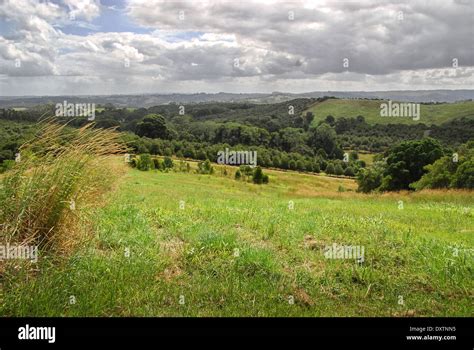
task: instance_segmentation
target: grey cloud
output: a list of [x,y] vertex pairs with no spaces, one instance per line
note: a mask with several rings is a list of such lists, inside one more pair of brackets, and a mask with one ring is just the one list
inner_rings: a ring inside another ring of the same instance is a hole
[[[443,0],[423,1],[328,1],[312,7],[305,1],[262,3],[257,1],[183,2],[129,1],[127,12],[132,22],[156,30],[150,34],[99,32],[84,36],[65,34],[60,29],[67,21],[68,11],[74,11],[87,24],[100,13],[100,4],[96,1],[68,1],[60,5],[23,0],[6,0],[0,4],[0,16],[13,30],[0,34],[0,58],[2,83],[17,87],[23,77],[51,77],[51,87],[69,80],[76,90],[83,90],[78,86],[89,86],[89,90],[133,88],[137,90],[164,86],[182,88],[189,85],[217,89],[213,84],[224,87],[231,86],[236,81],[241,88],[262,87],[258,83],[275,84],[275,90],[284,90],[285,86],[310,87],[312,81],[332,89],[335,84],[349,82],[360,84],[359,90],[371,85],[402,86],[407,84],[428,85],[465,86],[473,83],[474,49],[472,44],[474,7],[471,0],[447,1]],[[452,62],[455,57],[461,66],[453,73]],[[20,69],[13,65],[17,57],[24,63]],[[203,33],[202,37],[186,36],[190,33]],[[342,66],[345,58],[349,60],[349,68]],[[180,20],[178,11],[184,11],[184,20]],[[294,21],[288,18],[290,10],[294,15]],[[129,67],[124,66],[125,59],[131,63]],[[403,20],[397,19],[401,10]]]

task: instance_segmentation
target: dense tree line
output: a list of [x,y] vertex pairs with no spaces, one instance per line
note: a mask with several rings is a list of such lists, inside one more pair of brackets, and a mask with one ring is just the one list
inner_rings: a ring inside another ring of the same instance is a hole
[[[395,124],[381,125],[368,125],[362,115],[355,118],[335,118],[329,115],[319,123],[314,123],[314,115],[310,112],[303,112],[313,103],[326,99],[300,99],[274,104],[230,103],[202,103],[186,105],[171,104],[139,109],[115,108],[111,105],[101,106],[96,112],[95,127],[107,128],[114,127],[123,132],[134,153],[158,155],[216,161],[217,152],[229,148],[237,150],[257,150],[258,164],[267,167],[313,172],[323,172],[336,175],[356,176],[366,164],[353,156],[343,162],[344,150],[378,152],[385,152],[395,145],[408,140],[424,140],[429,136],[439,141],[439,145],[444,149],[448,146],[454,149],[474,138],[474,119],[465,117],[437,126]],[[54,105],[45,105],[25,110],[0,109],[0,119],[29,122],[34,122],[54,113]],[[0,144],[0,161],[12,159],[23,139],[24,129],[15,134],[10,127]],[[384,177],[384,189],[410,188],[403,171],[396,172],[396,162],[392,163],[388,155],[385,160],[393,173],[374,177],[375,184]],[[59,121],[78,128],[90,122],[85,117],[57,117]],[[364,178],[370,178],[377,165],[364,171]],[[404,186],[388,181],[388,176],[397,177]],[[422,175],[416,174],[416,181]]]
[[149,153],[155,155],[166,156],[170,156],[174,155],[180,158],[186,158],[200,160],[204,160],[208,159],[213,162],[217,162],[218,152],[227,148],[237,150],[257,151],[257,157],[258,165],[265,167],[272,167],[291,170],[314,172],[324,171],[329,161],[319,155],[311,157],[295,152],[287,152],[260,146],[249,146],[240,144],[232,145],[225,143],[218,143],[214,144],[205,142],[196,142],[176,140],[154,139],[143,137],[139,137],[131,133],[124,133],[124,139],[131,148],[132,152],[137,153]]
[[367,124],[362,116],[355,118],[338,118],[336,121],[332,116],[328,116],[324,121],[334,127],[337,134],[337,138],[343,148],[348,149],[373,152],[374,153],[383,152],[396,143],[408,140],[420,140],[425,137],[432,137],[451,147],[456,147],[470,140],[474,139],[474,118],[464,117],[447,122],[440,125],[435,125],[427,126],[421,123],[413,125],[401,124],[379,124],[371,125]]
[[[295,152],[314,157],[317,151],[314,147],[316,141],[311,133],[314,115],[310,112],[302,113],[313,103],[327,98],[320,99],[297,99],[283,103],[271,104],[227,103],[202,103],[186,105],[171,104],[139,109],[116,108],[109,106],[100,107],[96,113],[96,127],[117,127],[119,131],[129,131],[142,136],[184,140],[195,142],[221,143],[265,146],[287,152]],[[466,117],[451,121],[439,126],[427,126],[421,123],[415,125],[397,124],[383,124],[370,125],[366,123],[363,116],[355,118],[336,118],[327,115],[323,122],[329,125],[335,132],[336,141],[338,148],[374,152],[382,152],[395,143],[407,140],[418,140],[428,136],[440,140],[443,144],[456,147],[474,138],[474,119]],[[54,115],[55,110],[54,105],[44,105],[26,110],[0,109],[0,119],[34,122],[45,116]],[[166,126],[159,134],[154,135],[147,131],[147,121],[143,119],[148,115],[158,115],[161,119],[161,123]],[[60,121],[67,122],[70,126],[79,127],[89,122],[86,117],[79,118],[58,117]],[[340,151],[333,152],[325,150],[329,157],[340,158]]]

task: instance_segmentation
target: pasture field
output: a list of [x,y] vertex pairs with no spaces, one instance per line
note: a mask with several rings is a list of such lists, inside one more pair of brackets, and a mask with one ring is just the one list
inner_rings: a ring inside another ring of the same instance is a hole
[[367,166],[371,166],[372,165],[374,161],[374,156],[377,154],[371,153],[358,153],[358,155],[359,159],[365,161]]
[[[216,165],[215,175],[150,171],[142,172],[128,167],[114,190],[109,193],[99,209],[77,208],[89,223],[83,226],[90,238],[76,253],[58,264],[52,257],[41,256],[37,274],[23,275],[19,272],[4,279],[0,313],[4,316],[466,316],[474,316],[474,228],[472,191],[433,191],[364,195],[355,192],[354,180],[271,170],[264,170],[270,177],[269,185],[258,185],[234,180],[231,166],[226,177]],[[331,259],[324,255],[325,248],[334,244],[363,247],[363,262],[356,259]]]
[[344,117],[356,117],[360,115],[364,116],[365,120],[368,124],[413,124],[423,123],[427,125],[433,124],[438,125],[451,120],[463,117],[474,118],[474,101],[466,101],[453,103],[433,104],[431,105],[421,104],[420,109],[420,120],[414,120],[408,117],[380,117],[380,104],[388,101],[381,100],[343,99],[329,99],[322,102],[317,102],[306,110],[311,111],[315,116],[312,123],[315,125],[326,118],[326,116],[331,115],[335,118]]

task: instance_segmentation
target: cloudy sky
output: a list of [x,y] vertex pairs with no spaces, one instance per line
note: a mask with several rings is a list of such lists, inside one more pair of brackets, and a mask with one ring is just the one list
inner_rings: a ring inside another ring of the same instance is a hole
[[129,93],[260,92],[284,91],[291,92],[338,90],[453,89],[473,88],[474,79],[474,0],[364,1],[343,0],[273,1],[168,1],[134,0],[0,0],[0,95],[123,94]]

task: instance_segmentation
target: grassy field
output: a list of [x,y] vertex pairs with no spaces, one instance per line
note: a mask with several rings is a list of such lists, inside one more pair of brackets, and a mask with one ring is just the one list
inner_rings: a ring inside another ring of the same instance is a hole
[[359,159],[365,161],[366,165],[368,166],[372,165],[374,161],[374,156],[377,154],[371,153],[358,153],[358,155]]
[[393,124],[397,123],[412,124],[423,123],[427,125],[435,124],[438,125],[450,120],[466,116],[474,117],[474,101],[451,103],[432,105],[420,105],[420,120],[415,121],[407,117],[380,117],[380,104],[388,101],[378,100],[362,100],[340,99],[329,99],[311,106],[307,111],[313,112],[315,116],[314,123],[324,120],[326,116],[331,115],[336,118],[343,117],[355,117],[362,115],[368,124]]
[[[40,271],[34,277],[18,276],[4,282],[0,315],[35,316],[377,316],[473,316],[474,278],[473,248],[474,244],[473,195],[468,192],[422,192],[417,194],[393,193],[386,195],[363,195],[354,192],[356,185],[353,180],[268,170],[270,184],[261,186],[234,180],[231,172],[226,178],[217,170],[215,175],[150,171],[144,172],[129,168],[98,211],[93,212],[88,227],[93,232],[92,239],[79,251],[58,266],[47,257],[40,258]],[[323,247],[334,244],[364,246],[364,262],[360,264],[353,259],[327,259],[323,253]]]

